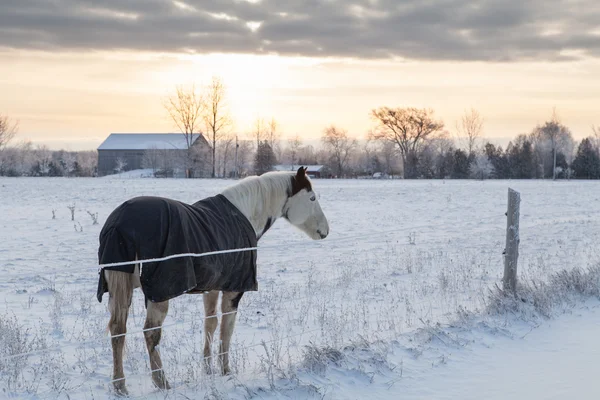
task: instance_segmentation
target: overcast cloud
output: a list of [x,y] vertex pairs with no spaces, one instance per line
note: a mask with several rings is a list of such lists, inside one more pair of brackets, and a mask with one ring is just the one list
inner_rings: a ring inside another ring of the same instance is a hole
[[0,0],[0,47],[20,49],[67,50],[104,50],[121,49],[168,52],[213,52],[373,58],[399,57],[424,60],[479,60],[483,61],[566,60],[582,56],[600,58],[600,2],[596,0],[410,0],[404,1],[382,0],[264,0],[260,1],[230,0],[190,0],[180,1],[158,0]]

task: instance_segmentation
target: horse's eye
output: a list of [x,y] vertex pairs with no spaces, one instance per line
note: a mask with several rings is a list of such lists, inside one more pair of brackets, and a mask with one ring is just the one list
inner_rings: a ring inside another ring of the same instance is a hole
[[315,195],[313,195],[312,197],[311,195],[310,201],[315,201],[316,199]]

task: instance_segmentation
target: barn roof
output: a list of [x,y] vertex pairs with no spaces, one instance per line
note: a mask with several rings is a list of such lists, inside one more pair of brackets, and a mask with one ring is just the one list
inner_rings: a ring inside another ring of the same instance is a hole
[[[187,149],[186,137],[181,133],[111,133],[98,148],[98,150],[143,150],[156,148],[157,149]],[[201,141],[206,141],[201,134],[193,134],[193,143],[202,137]]]
[[[274,170],[279,171],[296,171],[301,165],[279,164],[274,166]],[[323,169],[324,165],[302,165],[303,166],[307,168],[307,172],[309,173],[314,172],[319,172]]]

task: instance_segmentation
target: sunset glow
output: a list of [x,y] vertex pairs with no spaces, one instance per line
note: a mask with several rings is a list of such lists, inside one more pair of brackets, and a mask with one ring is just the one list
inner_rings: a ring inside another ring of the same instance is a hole
[[[316,51],[302,51],[305,35],[318,35],[316,31],[298,32],[303,21],[282,6],[277,17],[280,23],[287,21],[290,35],[297,34],[298,40],[286,38],[290,52],[278,51],[274,39],[266,36],[274,26],[252,14],[271,6],[270,2],[244,2],[237,17],[233,10],[199,10],[193,3],[172,2],[172,9],[183,22],[195,15],[208,18],[216,32],[223,30],[222,34],[189,29],[186,34],[202,41],[207,34],[223,40],[205,51],[174,41],[172,49],[141,37],[119,49],[119,39],[85,33],[80,42],[70,43],[74,38],[45,26],[48,37],[46,44],[20,37],[9,26],[0,30],[0,108],[2,112],[20,121],[19,138],[47,144],[53,148],[64,147],[74,149],[95,148],[110,132],[174,132],[162,103],[177,85],[206,85],[213,76],[220,76],[227,87],[228,105],[235,124],[234,130],[242,136],[249,133],[257,117],[277,118],[284,136],[300,135],[306,138],[319,138],[325,126],[333,123],[347,129],[352,136],[363,137],[374,125],[369,116],[370,109],[381,106],[412,106],[433,108],[450,133],[464,110],[474,107],[485,117],[485,136],[500,141],[531,130],[537,124],[548,118],[554,107],[577,139],[591,134],[590,126],[599,123],[597,110],[600,103],[600,64],[592,38],[597,37],[597,28],[589,28],[577,45],[561,45],[551,52],[543,49],[549,44],[565,40],[572,20],[559,18],[539,26],[533,35],[540,43],[537,49],[501,43],[502,34],[483,47],[480,54],[450,55],[441,51],[438,57],[425,47],[411,54],[409,41],[384,56],[375,56],[356,42],[363,36],[336,37],[335,45],[326,35]],[[82,1],[81,11],[86,18],[121,26],[144,26],[151,12],[116,3],[102,8],[88,8]],[[385,21],[389,14],[372,5],[349,5],[347,19],[355,21]],[[465,23],[456,33],[456,38],[478,48],[480,41],[477,23],[470,27]],[[228,40],[227,28],[258,46],[245,52]],[[12,13],[27,21],[29,11],[14,6],[5,17]],[[405,31],[398,31],[398,40],[409,40]],[[420,46],[435,45],[422,36]],[[82,18],[75,10],[75,18]]]

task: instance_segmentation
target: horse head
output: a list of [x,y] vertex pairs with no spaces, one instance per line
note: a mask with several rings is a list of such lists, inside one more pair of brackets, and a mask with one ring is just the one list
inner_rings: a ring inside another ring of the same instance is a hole
[[324,214],[319,203],[317,196],[312,187],[311,181],[306,174],[306,168],[300,167],[292,178],[292,189],[291,194],[284,206],[283,211],[283,216],[292,224],[304,232],[314,240],[323,239],[329,234],[329,227],[327,219]]

